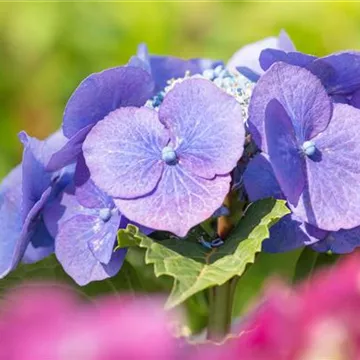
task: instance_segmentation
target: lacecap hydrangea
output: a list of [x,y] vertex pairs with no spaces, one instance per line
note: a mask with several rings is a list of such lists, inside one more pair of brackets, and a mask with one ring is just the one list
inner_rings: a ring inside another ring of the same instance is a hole
[[1,184],[0,218],[6,226],[0,238],[0,275],[4,276],[20,263],[37,261],[54,252],[67,273],[80,285],[115,275],[121,269],[127,249],[116,249],[117,232],[133,222],[145,235],[157,231],[171,232],[180,242],[192,228],[212,217],[229,213],[222,203],[231,190],[245,203],[270,196],[286,200],[292,212],[271,229],[270,238],[264,242],[264,251],[284,251],[309,244],[319,251],[347,252],[357,246],[357,230],[360,223],[359,201],[360,171],[356,163],[360,150],[356,136],[360,122],[356,102],[358,87],[358,53],[351,52],[331,55],[320,59],[297,52],[286,32],[240,49],[225,66],[224,62],[201,58],[186,60],[173,57],[149,55],[145,45],[140,45],[137,54],[125,65],[93,74],[83,80],[71,96],[65,108],[62,131],[44,141],[33,139],[24,134],[19,135],[25,147],[23,162]]

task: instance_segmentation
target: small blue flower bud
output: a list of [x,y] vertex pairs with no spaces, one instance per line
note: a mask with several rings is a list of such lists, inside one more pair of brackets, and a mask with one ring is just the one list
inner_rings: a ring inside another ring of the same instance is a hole
[[213,240],[211,243],[212,248],[216,248],[222,246],[224,243],[224,241],[220,238]]
[[112,215],[112,213],[111,209],[107,208],[104,208],[100,209],[99,213],[99,217],[100,217],[102,221],[107,222],[111,219]]
[[172,147],[168,146],[167,146],[162,149],[162,160],[168,165],[175,165],[177,162],[177,156],[175,151]]
[[203,75],[206,79],[213,80],[215,76],[214,71],[213,69],[208,69],[204,71],[203,74]]
[[310,141],[305,141],[302,146],[302,148],[304,152],[307,156],[311,156],[315,154],[316,148],[314,142]]
[[212,249],[212,246],[210,242],[206,241],[202,238],[201,237],[198,241],[202,246],[208,249]]

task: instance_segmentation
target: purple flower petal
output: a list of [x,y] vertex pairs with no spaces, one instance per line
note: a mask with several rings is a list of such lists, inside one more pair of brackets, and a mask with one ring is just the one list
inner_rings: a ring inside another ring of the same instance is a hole
[[43,193],[50,185],[52,181],[52,174],[46,171],[46,167],[53,153],[56,151],[65,143],[66,139],[59,131],[55,133],[47,139],[42,141],[28,136],[25,132],[20,132],[19,137],[24,146],[23,159],[22,165],[23,181],[22,187],[23,197],[22,205],[23,219],[24,221],[32,207],[41,197]]
[[275,174],[281,188],[287,200],[293,204],[297,204],[305,184],[305,161],[296,139],[293,125],[290,118],[281,104],[275,98],[269,102],[265,112],[265,127],[268,150],[269,157]]
[[266,49],[261,52],[259,60],[261,67],[264,71],[268,70],[273,64],[280,61],[288,64],[297,66],[302,67],[306,67],[310,65],[316,58],[315,56],[304,54],[300,52],[286,52],[281,50],[275,49]]
[[79,203],[83,206],[87,208],[99,208],[112,207],[113,203],[112,199],[99,189],[90,178],[90,173],[88,167],[86,166],[84,157],[80,156],[76,166],[76,170],[74,178],[75,190],[76,197]]
[[271,227],[270,232],[270,237],[263,242],[263,246],[262,250],[269,253],[277,253],[291,251],[297,248],[304,246],[310,245],[317,242],[319,240],[313,237],[312,237],[307,233],[303,222],[299,219],[293,214],[289,214],[284,217],[281,220]]
[[[4,189],[3,198],[0,202],[0,221],[8,226],[4,227],[0,241],[0,279],[5,276],[16,267],[22,258],[37,227],[39,214],[50,197],[52,189],[50,187],[44,191],[39,201],[35,203],[33,207],[29,212],[24,223],[22,220],[21,215],[19,210],[21,202],[21,189],[18,193],[18,187],[14,188]],[[19,180],[18,168],[16,168],[15,173],[11,172],[10,177],[15,181]]]
[[360,222],[360,143],[354,135],[360,133],[360,110],[345,104],[335,104],[333,116],[327,129],[312,139],[319,152],[315,159],[306,157],[307,177],[307,184],[301,197],[298,206],[293,208],[294,213],[305,222],[322,229],[336,231],[342,229],[350,229],[358,226]]
[[350,100],[350,105],[351,105],[359,109],[360,109],[360,89],[358,90],[352,94],[352,96]]
[[[89,217],[89,219],[98,219],[94,223],[94,233],[89,242],[88,246],[97,260],[105,264],[108,263],[111,257],[117,231],[119,227],[121,216],[115,208],[114,203],[107,204],[107,196],[98,189],[92,193],[87,194],[93,199],[87,201],[93,205],[93,208],[88,208],[80,204],[77,194],[78,189],[70,184],[57,199],[45,208],[43,216],[47,228],[52,236],[57,239],[65,224],[78,216]],[[100,225],[103,229],[101,233]]]
[[329,65],[335,70],[334,76],[329,79],[325,85],[326,88],[330,95],[337,94],[348,94],[360,88],[360,52],[338,52],[330,55],[319,59],[314,62],[320,61]]
[[58,196],[53,201],[46,205],[43,211],[43,217],[46,227],[51,235],[51,236],[55,238],[57,234],[62,223],[70,219],[78,214],[82,211],[84,207],[78,202],[75,196],[75,188],[73,184],[69,184]]
[[330,232],[325,238],[325,239],[314,244],[312,247],[315,251],[326,252],[330,251],[337,254],[344,254],[349,253],[353,251],[360,246],[360,227],[356,227],[356,228],[348,230],[340,230],[336,232]]
[[43,221],[39,221],[29,243],[23,256],[21,262],[26,264],[30,264],[38,262],[47,257],[53,253],[55,248],[54,239],[49,233]]
[[249,123],[249,127],[254,139],[257,144],[263,151],[267,152],[267,146],[265,134],[265,110],[267,105],[271,99],[277,99],[282,105],[290,117],[294,127],[296,136],[299,142],[303,142],[310,139],[319,133],[326,129],[331,117],[332,109],[332,103],[319,79],[307,70],[299,67],[290,65],[283,63],[276,63],[261,77],[254,89],[250,103],[249,110],[250,116]]
[[192,174],[180,165],[166,166],[162,178],[154,192],[144,197],[129,200],[119,199],[113,199],[116,205],[122,213],[129,219],[150,228],[172,232],[181,237],[186,235],[189,229],[208,218],[221,206],[224,199],[229,190],[231,177],[229,176],[219,176],[212,180],[207,180]]
[[[302,246],[314,243],[319,240],[308,234],[302,221],[292,214],[288,214],[277,223],[270,228],[270,237],[263,242],[263,251],[270,253],[274,253],[290,251]],[[264,198],[271,197],[284,200],[284,196],[277,181],[271,165],[266,154],[262,153],[251,160],[244,174],[244,184],[249,197],[250,201],[256,201]]]
[[285,199],[285,198],[276,178],[272,167],[268,159],[268,155],[262,153],[251,159],[245,171],[244,176],[244,185],[248,195],[251,202],[270,197],[273,197],[277,199]]
[[88,125],[82,129],[69,139],[61,149],[52,155],[46,168],[47,171],[52,172],[56,171],[62,168],[75,162],[77,158],[82,152],[82,145],[88,133],[92,129],[93,125]]
[[89,177],[89,172],[87,168],[83,157],[80,156],[76,169],[74,183],[68,186],[58,198],[45,208],[43,217],[49,231],[57,240],[65,224],[80,215],[94,220],[94,228],[88,230],[95,232],[89,241],[88,246],[97,260],[105,265],[109,262],[112,255],[116,234],[120,224],[121,217],[112,200],[105,193],[98,189]]
[[86,215],[77,215],[62,224],[57,235],[55,251],[57,258],[62,265],[65,271],[80,285],[85,285],[92,281],[102,280],[115,275],[121,267],[126,254],[126,250],[121,250],[116,252],[108,264],[101,263],[94,255],[89,247],[89,243],[107,242],[112,244],[112,249],[114,246],[119,223],[118,218],[104,223],[98,216]]
[[172,139],[172,144],[175,148],[181,165],[192,173],[202,177],[210,179],[217,175],[227,174],[235,167],[243,152],[243,145],[245,138],[245,131],[241,114],[241,106],[237,101],[209,81],[201,79],[189,79],[175,86],[166,96],[159,110],[159,118],[170,131]]
[[22,171],[21,166],[18,166],[10,172],[10,173],[3,181],[0,188],[0,222],[2,227],[0,235],[0,278],[4,277],[11,270],[12,266],[15,248],[21,233],[22,227],[21,202],[22,198]]
[[129,66],[132,66],[139,67],[151,74],[150,58],[146,44],[140,44],[138,47],[137,51],[137,55],[132,57],[131,58],[128,63]]
[[260,66],[259,60],[260,54],[264,49],[280,49],[286,51],[295,51],[295,48],[291,40],[285,31],[282,30],[279,37],[269,37],[254,43],[244,46],[233,55],[228,62],[227,67],[231,69],[235,69],[239,67],[247,68],[252,71],[256,74],[261,75],[263,71]]
[[156,85],[156,90],[157,92],[165,88],[167,85],[168,80],[173,79],[183,78],[188,71],[192,75],[204,73],[203,72],[208,69],[213,69],[220,65],[224,64],[220,61],[215,61],[208,59],[194,59],[184,60],[179,58],[168,56],[155,56],[150,56],[150,61],[151,73],[155,81]]
[[145,108],[122,108],[111,113],[102,121],[95,126],[89,134],[84,143],[83,150],[86,163],[90,170],[92,179],[97,186],[113,197],[131,198],[144,195],[151,192],[156,186],[162,174],[164,165],[161,155],[162,150],[167,144],[169,140],[168,132],[159,121],[157,112],[151,109]]
[[89,125],[94,125],[112,111],[121,107],[132,106],[141,106],[153,95],[154,85],[150,75],[148,72],[138,67],[125,66],[110,69],[90,75],[81,83],[72,95],[66,106],[63,122],[63,130],[66,137],[71,138],[79,131]]

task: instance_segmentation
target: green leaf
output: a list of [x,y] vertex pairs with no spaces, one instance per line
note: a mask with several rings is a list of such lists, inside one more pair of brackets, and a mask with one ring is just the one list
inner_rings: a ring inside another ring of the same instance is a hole
[[166,307],[171,308],[178,305],[194,294],[207,288],[224,283],[236,275],[241,276],[245,270],[247,264],[254,262],[256,253],[261,250],[262,241],[269,236],[269,228],[285,215],[289,213],[284,201],[272,199],[265,199],[250,205],[243,217],[221,247],[210,250],[206,249],[198,243],[193,231],[188,239],[182,240],[173,238],[160,241],[156,241],[140,233],[134,225],[128,225],[127,229],[120,230],[118,234],[119,244],[123,244],[125,238],[127,242],[135,242],[141,247],[146,249],[145,263],[154,265],[155,276],[167,275],[174,278],[173,288],[167,302]]
[[0,280],[0,297],[11,288],[20,285],[29,281],[34,282],[49,282],[57,286],[67,286],[72,288],[86,297],[91,297],[101,294],[116,293],[116,294],[124,292],[134,294],[138,292],[143,292],[144,288],[141,279],[141,274],[138,273],[132,264],[125,260],[120,272],[115,277],[106,279],[102,281],[96,281],[82,287],[76,284],[64,271],[54,255],[52,255],[34,264],[21,264],[13,271],[4,278]]

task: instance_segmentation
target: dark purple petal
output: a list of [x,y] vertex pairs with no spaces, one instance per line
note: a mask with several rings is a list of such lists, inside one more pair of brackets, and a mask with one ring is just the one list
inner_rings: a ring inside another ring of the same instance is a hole
[[87,135],[92,128],[92,125],[88,125],[82,129],[78,132],[72,137],[66,143],[60,150],[53,154],[47,165],[46,170],[50,172],[56,171],[62,168],[75,162],[77,158],[82,152],[82,145]]
[[279,62],[273,65],[260,79],[254,89],[250,103],[249,110],[250,116],[249,123],[250,129],[256,143],[263,151],[267,152],[267,145],[265,135],[265,109],[271,99],[277,99],[282,105],[290,117],[294,127],[296,136],[300,144],[309,139],[326,129],[331,117],[332,109],[332,103],[319,79],[307,70],[299,67]]
[[23,179],[22,189],[23,195],[22,209],[24,221],[30,210],[41,197],[43,193],[52,183],[52,174],[46,171],[46,167],[53,153],[59,149],[65,143],[66,139],[60,132],[57,132],[45,140],[41,141],[35,138],[30,137],[24,132],[20,132],[19,137],[24,146],[22,167]]
[[259,59],[261,52],[265,49],[278,49],[286,51],[295,51],[295,48],[291,40],[285,31],[282,30],[279,37],[269,37],[254,43],[245,46],[238,50],[230,59],[227,65],[228,68],[234,69],[239,67],[242,68],[246,68],[250,70],[254,73],[260,75],[264,72],[263,71],[260,66]]
[[354,92],[354,93],[351,98],[350,102],[350,106],[351,105],[359,109],[360,109],[360,88],[358,91]]
[[305,164],[304,155],[302,154],[296,139],[293,125],[290,118],[281,104],[275,98],[269,102],[265,112],[265,127],[269,158],[271,164],[279,184],[287,200],[292,204],[297,204],[305,184]]
[[191,228],[208,218],[221,206],[230,186],[230,176],[219,176],[212,180],[207,180],[190,173],[186,169],[179,165],[166,166],[162,178],[154,191],[150,194],[141,198],[128,200],[118,199],[113,200],[121,212],[129,219],[150,228],[159,230],[170,231],[181,237],[185,236]]
[[149,73],[139,67],[125,66],[110,69],[90,75],[81,83],[72,95],[66,106],[63,122],[63,130],[66,137],[71,138],[76,135],[78,131],[89,125],[94,125],[112,111],[121,107],[132,106],[142,106],[153,94],[154,88],[154,84]]
[[315,251],[326,252],[330,251],[337,254],[344,254],[349,253],[353,251],[360,246],[360,227],[355,227],[357,228],[346,230],[340,230],[335,232],[331,232],[327,235],[325,239],[316,243],[312,247]]
[[238,66],[240,67],[236,67],[236,70],[243,75],[248,79],[253,82],[257,82],[260,77],[261,76],[252,70],[244,66]]
[[359,89],[360,87],[360,52],[338,52],[325,57],[323,57],[318,60],[331,66],[335,70],[334,76],[330,77],[325,85],[327,90],[331,95],[338,94],[349,94]]
[[241,106],[235,99],[221,90],[208,80],[200,79],[189,79],[175,86],[166,96],[159,110],[159,117],[171,134],[172,142],[182,166],[192,173],[202,177],[210,179],[217,175],[227,174],[235,167],[243,152],[243,146],[245,138],[245,131],[241,114]]
[[45,258],[53,253],[55,248],[54,239],[49,233],[43,221],[39,221],[33,234],[30,242],[26,249],[21,261],[27,264],[31,264],[39,261]]
[[270,197],[273,197],[277,199],[285,199],[285,198],[276,178],[272,167],[266,154],[262,153],[251,160],[248,165],[245,171],[244,176],[244,185],[248,195],[251,202]]
[[84,156],[92,178],[95,184],[111,196],[115,197],[130,198],[145,195],[154,189],[162,174],[164,163],[161,156],[162,150],[167,144],[169,140],[168,132],[160,122],[156,111],[145,107],[141,108],[128,108],[118,109],[111,113],[91,130],[83,145]]
[[302,221],[292,214],[289,214],[284,217],[278,222],[270,228],[270,237],[263,242],[263,251],[270,253],[274,253],[285,252],[293,250],[297,248],[315,243],[319,240],[311,236],[307,233]]
[[318,151],[316,158],[306,158],[307,176],[307,184],[301,197],[298,206],[293,208],[294,213],[304,221],[322,229],[336,231],[342,229],[350,229],[356,227],[360,224],[360,144],[355,134],[360,134],[360,110],[345,104],[335,104],[333,116],[327,129],[312,139]]
[[121,267],[126,254],[126,248],[115,253],[108,264],[101,263],[94,255],[92,251],[89,247],[89,243],[95,244],[105,242],[113,249],[115,242],[118,226],[114,226],[113,220],[105,223],[96,216],[86,215],[78,215],[61,224],[56,240],[55,251],[57,258],[62,265],[65,271],[80,285],[85,285],[92,281],[102,280],[115,275]]
[[208,59],[194,59],[184,60],[179,58],[168,56],[155,56],[150,56],[150,61],[151,73],[155,81],[156,85],[156,90],[157,92],[163,89],[167,86],[167,82],[172,79],[183,78],[188,71],[192,75],[204,73],[203,72],[208,69],[213,69],[217,67],[216,66],[224,64],[220,61],[215,61]]
[[281,50],[275,49],[266,49],[261,52],[259,60],[261,67],[264,71],[268,70],[273,64],[280,61],[288,64],[297,66],[302,67],[306,67],[310,65],[316,58],[315,56],[304,54],[300,52],[286,52]]

